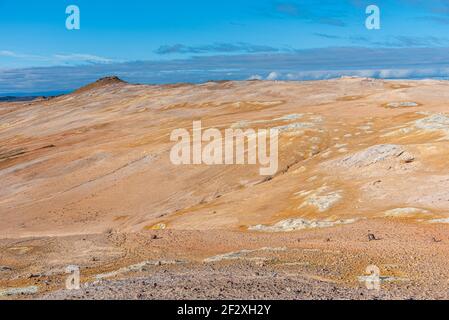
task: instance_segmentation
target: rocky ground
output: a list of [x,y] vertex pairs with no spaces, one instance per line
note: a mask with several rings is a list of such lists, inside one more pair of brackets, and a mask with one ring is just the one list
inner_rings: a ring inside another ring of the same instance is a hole
[[[3,294],[3,298],[74,299],[355,299],[423,299],[448,298],[449,267],[446,262],[449,255],[449,242],[448,229],[444,224],[437,227],[421,227],[409,222],[393,221],[387,223],[380,219],[331,228],[313,229],[288,233],[244,233],[237,231],[150,231],[142,233],[97,235],[1,241],[3,263],[7,263],[9,270],[2,270],[2,286],[17,289],[13,294]],[[79,265],[81,275],[81,290],[65,290],[66,266],[71,264]],[[377,265],[380,270],[381,286],[380,291],[366,289],[364,279],[368,265]],[[371,233],[376,240],[370,238]]]
[[[447,264],[449,236],[449,171],[446,164],[449,151],[449,116],[446,112],[449,99],[449,82],[429,80],[417,81],[389,81],[355,78],[310,82],[274,82],[268,81],[214,82],[197,85],[184,84],[165,86],[130,85],[113,77],[98,81],[71,94],[50,99],[0,103],[0,239],[0,296],[6,299],[23,298],[122,298],[154,299],[175,298],[377,299],[400,298],[404,299],[447,298],[449,271]],[[204,128],[279,129],[279,171],[268,177],[260,176],[258,165],[174,165],[169,161],[171,131],[178,128],[191,129],[194,120],[201,120]],[[63,290],[67,265],[78,265],[81,269],[83,289],[75,292]],[[368,265],[376,265],[381,271],[382,287],[379,292],[367,290],[362,278]]]

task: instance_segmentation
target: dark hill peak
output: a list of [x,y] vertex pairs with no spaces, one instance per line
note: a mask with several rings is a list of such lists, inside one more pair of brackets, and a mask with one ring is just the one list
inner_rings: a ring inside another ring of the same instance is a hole
[[104,87],[105,86],[117,84],[124,84],[128,83],[115,76],[109,76],[101,78],[94,82],[82,87],[75,91],[75,93],[81,93],[92,90]]

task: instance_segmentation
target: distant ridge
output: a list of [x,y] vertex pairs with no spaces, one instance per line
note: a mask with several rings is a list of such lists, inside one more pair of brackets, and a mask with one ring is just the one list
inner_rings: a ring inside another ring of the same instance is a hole
[[95,89],[110,85],[117,84],[124,84],[128,83],[115,76],[109,76],[98,79],[97,81],[96,81],[80,88],[74,91],[74,93],[81,93]]
[[21,97],[13,96],[3,96],[5,97],[0,97],[0,102],[23,102],[32,101],[38,99],[44,99],[44,97],[40,96],[25,96]]

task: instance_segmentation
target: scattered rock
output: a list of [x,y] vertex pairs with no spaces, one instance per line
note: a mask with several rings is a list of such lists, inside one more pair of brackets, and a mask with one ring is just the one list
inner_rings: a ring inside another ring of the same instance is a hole
[[298,196],[305,196],[304,201],[299,208],[302,208],[306,206],[313,206],[317,208],[319,212],[324,212],[333,206],[342,199],[341,191],[334,191],[328,192],[329,187],[324,186],[316,190],[297,193]]
[[374,241],[381,240],[375,236],[375,235],[371,233],[369,234],[368,235],[368,240],[370,241]]
[[285,121],[296,120],[301,118],[305,115],[301,114],[290,114],[272,120],[277,121]]
[[258,225],[247,228],[252,231],[275,232],[286,232],[305,229],[316,228],[321,228],[332,227],[337,225],[354,223],[357,220],[353,219],[330,221],[319,221],[315,220],[295,219],[289,219],[278,222],[274,225],[270,226],[262,225]]
[[441,218],[437,219],[433,219],[428,222],[430,223],[438,223],[445,224],[449,223],[449,218]]
[[397,208],[386,211],[384,214],[387,217],[406,217],[413,216],[419,214],[429,214],[429,211],[423,209],[415,208]]
[[386,107],[391,108],[395,108],[412,107],[418,107],[419,105],[418,103],[414,102],[391,102],[386,104]]
[[313,123],[303,122],[297,122],[295,123],[294,123],[282,126],[274,127],[275,130],[276,128],[279,132],[294,131],[301,130],[311,128],[315,125]]
[[332,161],[334,165],[347,168],[361,168],[369,166],[389,159],[398,158],[405,162],[410,161],[415,159],[415,157],[409,153],[402,147],[398,145],[384,144],[386,145],[376,145],[356,153],[335,161]]
[[28,286],[30,287],[12,288],[11,288],[0,290],[0,297],[5,296],[23,295],[27,295],[36,294],[38,291],[38,287],[36,286]]
[[144,261],[140,263],[121,268],[117,270],[109,272],[96,275],[96,279],[99,280],[113,277],[130,272],[141,272],[146,270],[146,267],[151,266],[171,265],[176,264],[185,263],[184,261],[174,260],[159,260],[155,261]]
[[449,139],[449,117],[443,114],[434,114],[432,115],[416,121],[415,122],[415,127],[419,129],[434,132],[441,132],[446,136],[442,139],[446,140]]
[[8,271],[12,271],[13,269],[11,267],[7,266],[1,266],[0,264],[0,272]]
[[[407,278],[402,278],[390,276],[379,276],[379,280],[381,283],[383,282],[387,282],[404,281],[409,281],[409,279]],[[358,278],[359,282],[365,283],[368,281],[372,281],[373,277],[371,276],[359,276]]]
[[224,260],[237,260],[235,259],[251,260],[258,261],[263,260],[266,258],[256,257],[244,257],[248,254],[261,251],[283,251],[287,250],[285,247],[281,248],[273,248],[265,247],[263,248],[251,250],[241,250],[239,251],[222,254],[207,258],[203,260],[206,263],[216,262]]

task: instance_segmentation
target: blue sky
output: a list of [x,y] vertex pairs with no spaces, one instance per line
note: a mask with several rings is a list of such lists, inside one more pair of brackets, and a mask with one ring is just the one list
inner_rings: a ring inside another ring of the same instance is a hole
[[[299,0],[283,1],[261,0],[254,1],[242,0],[210,1],[200,0],[128,1],[84,0],[44,0],[40,1],[0,0],[0,94],[67,91],[103,76],[115,74],[131,82],[160,83],[187,81],[200,82],[212,79],[230,79],[241,80],[249,78],[295,80],[328,78],[344,75],[353,75],[395,78],[448,77],[449,73],[449,0],[382,0],[378,1],[350,0]],[[366,6],[376,4],[381,9],[381,30],[368,30],[365,26]],[[65,10],[68,5],[77,5],[80,9],[81,30],[66,30],[65,23],[67,16]]]

